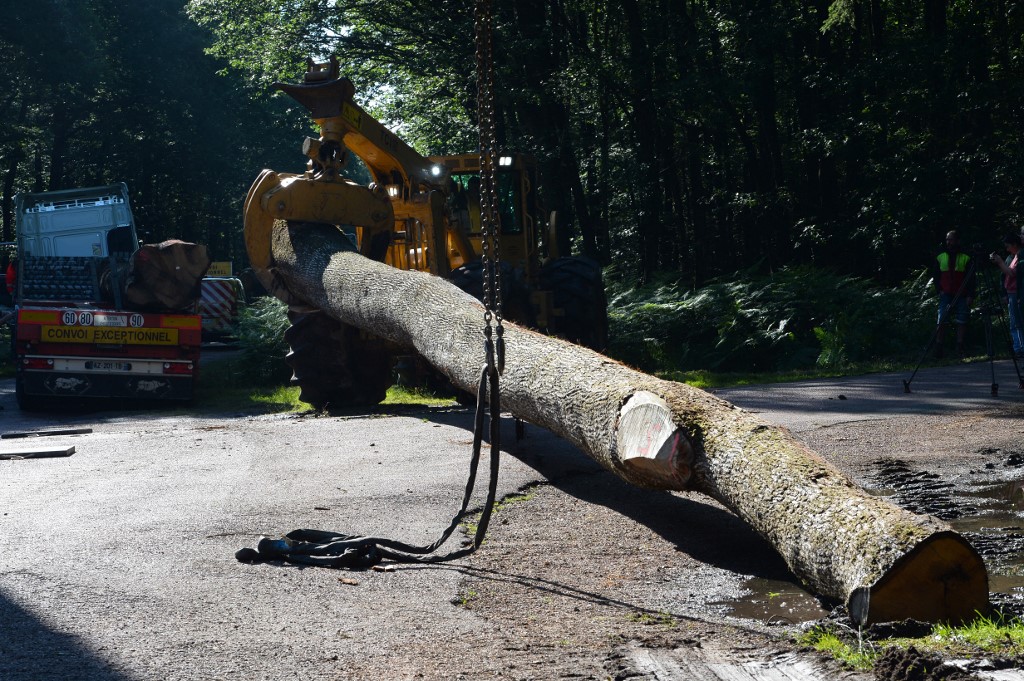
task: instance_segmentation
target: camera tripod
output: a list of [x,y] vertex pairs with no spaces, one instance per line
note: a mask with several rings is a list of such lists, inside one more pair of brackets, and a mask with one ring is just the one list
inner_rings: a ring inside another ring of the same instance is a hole
[[[993,327],[993,317],[997,318],[1000,329],[1004,334],[1018,380],[1018,389],[1024,389],[1024,382],[1014,349],[1006,310],[996,290],[997,282],[993,283],[992,279],[994,275],[981,269],[980,274],[982,295],[977,297],[986,299],[978,308],[984,320],[986,349],[991,375],[991,396],[997,397],[999,385],[996,381],[994,368],[995,352],[995,335]],[[954,296],[941,312],[938,323],[916,364],[911,376],[903,381],[904,393],[911,393],[910,386],[924,360],[933,347],[939,335],[940,330],[948,321],[949,315],[955,311],[959,302],[963,297],[968,283],[976,273],[978,262],[989,258],[985,255],[979,252],[972,254],[963,281]]]

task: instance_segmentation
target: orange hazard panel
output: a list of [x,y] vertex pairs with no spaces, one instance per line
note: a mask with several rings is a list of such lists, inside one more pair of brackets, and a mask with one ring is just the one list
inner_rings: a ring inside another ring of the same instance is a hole
[[197,329],[201,329],[201,317],[194,315],[162,315],[160,326],[166,328]]
[[18,314],[18,323],[43,324],[51,324],[55,325],[60,323],[60,312],[53,310],[43,310],[21,309]]

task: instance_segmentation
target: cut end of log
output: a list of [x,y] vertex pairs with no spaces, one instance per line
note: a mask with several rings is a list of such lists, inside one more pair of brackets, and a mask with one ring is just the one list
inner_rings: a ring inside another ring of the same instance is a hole
[[851,618],[861,625],[912,619],[929,622],[945,622],[956,624],[971,620],[988,608],[988,575],[982,559],[972,546],[955,532],[939,532],[928,537],[898,561],[872,586],[855,589],[850,596],[848,606]]
[[692,448],[684,433],[674,423],[672,411],[663,399],[650,392],[641,391],[634,393],[620,409],[616,436],[618,457],[631,478],[654,487],[680,490],[687,489],[691,476]]

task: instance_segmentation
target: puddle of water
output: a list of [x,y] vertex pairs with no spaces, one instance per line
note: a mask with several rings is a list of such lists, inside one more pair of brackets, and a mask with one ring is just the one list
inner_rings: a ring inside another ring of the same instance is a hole
[[1009,482],[989,483],[984,482],[971,485],[972,489],[968,489],[965,493],[967,496],[992,500],[1002,506],[1017,510],[1024,511],[1024,480],[1018,480]]
[[1012,595],[1018,598],[1024,599],[1024,575],[1007,575],[991,574],[989,580],[989,587],[992,592],[1004,593]]
[[737,617],[776,623],[790,623],[794,624],[821,619],[830,613],[823,607],[818,600],[792,583],[761,578],[751,578],[743,586],[751,592],[747,595],[734,601],[719,602],[718,605],[725,605],[728,609],[727,614]]
[[[914,512],[934,515],[948,522],[971,543],[983,558],[990,576],[990,589],[994,599],[1000,595],[1024,601],[1024,479],[994,483],[987,473],[973,483],[955,485],[930,471],[912,468],[906,461],[895,459],[880,459],[874,462],[877,471],[873,477],[877,487],[874,493],[885,497]],[[1011,453],[1000,468],[1007,466],[1019,467],[1024,461],[1022,454]],[[986,470],[997,470],[997,463],[986,464]]]
[[976,485],[965,494],[978,502],[977,512],[951,521],[953,528],[962,534],[981,554],[989,571],[989,590],[994,594],[1005,594],[1015,601],[1024,599],[1024,480],[996,483],[984,483]]

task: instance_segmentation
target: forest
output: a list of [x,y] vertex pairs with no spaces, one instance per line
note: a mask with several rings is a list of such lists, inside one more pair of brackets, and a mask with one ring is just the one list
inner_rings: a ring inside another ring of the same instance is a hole
[[[598,259],[627,302],[638,285],[679,300],[707,287],[747,286],[751,296],[771,282],[799,282],[785,296],[821,297],[824,310],[845,304],[842,291],[882,292],[910,286],[926,295],[921,276],[950,228],[986,252],[1000,249],[1000,234],[1019,229],[1024,212],[1024,4],[1011,0],[510,0],[493,4],[499,146],[538,157],[545,205],[556,212],[572,250]],[[140,4],[105,0],[4,0],[0,70],[0,159],[3,241],[13,238],[12,199],[16,193],[125,180],[132,192],[137,222],[148,240],[176,237],[207,243],[215,258],[244,261],[240,224],[241,201],[260,168],[299,171],[298,141],[311,130],[304,111],[272,92],[271,82],[299,78],[308,58],[339,57],[342,73],[355,82],[360,103],[424,154],[473,151],[477,144],[472,0],[150,0]],[[801,323],[821,354],[832,336],[864,323],[814,313]],[[790,310],[751,322],[771,347],[793,337]],[[721,333],[740,333],[733,319],[713,321]],[[651,349],[632,348],[642,366]]]

